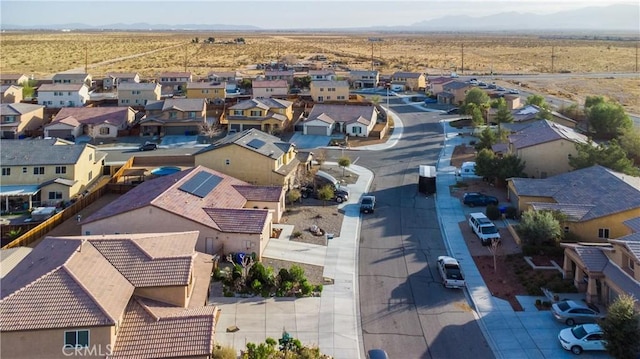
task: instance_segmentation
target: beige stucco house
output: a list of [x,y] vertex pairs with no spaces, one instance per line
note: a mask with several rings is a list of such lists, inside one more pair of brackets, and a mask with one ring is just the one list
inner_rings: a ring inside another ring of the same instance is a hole
[[158,101],[161,97],[161,86],[156,83],[144,83],[126,82],[119,85],[117,89],[118,103],[119,106],[132,106],[138,108],[144,107],[149,101]]
[[464,101],[467,93],[472,87],[471,85],[465,82],[459,81],[452,81],[442,85],[443,91],[436,94],[438,103],[444,104],[461,105]]
[[206,100],[201,99],[169,99],[157,101],[149,101],[145,107],[145,116],[140,122],[141,134],[146,135],[189,135],[193,136],[199,134],[202,126],[206,123]]
[[158,75],[156,80],[162,87],[162,94],[165,95],[184,94],[188,82],[192,82],[193,78],[191,72],[164,72],[159,74]]
[[[191,231],[178,233],[131,234],[66,237],[47,237],[2,279],[0,307],[0,355],[4,358],[66,358],[76,356],[95,358],[211,358],[219,308],[206,305],[208,289],[213,267],[212,257],[194,250],[199,233]],[[190,340],[174,340],[186,336]]]
[[349,74],[349,79],[353,88],[357,89],[362,88],[376,88],[379,82],[380,76],[378,71],[362,70],[352,70]]
[[310,95],[315,102],[339,101],[343,101],[345,102],[349,100],[349,85],[348,81],[311,81],[310,86]]
[[264,76],[264,80],[270,80],[268,81],[279,80],[285,80],[290,86],[293,82],[294,78],[294,70],[266,70]]
[[0,105],[0,123],[1,139],[14,139],[24,135],[25,136],[30,135],[30,132],[39,128],[43,125],[44,107],[40,105],[21,103],[4,103]]
[[107,233],[136,233],[182,231],[199,231],[198,240],[195,247],[197,251],[212,254],[224,254],[232,252],[255,253],[260,259],[271,234],[272,222],[279,222],[285,207],[283,186],[254,186],[240,180],[203,166],[198,166],[172,175],[147,180],[82,221],[82,233],[98,234]]
[[287,96],[289,89],[289,84],[284,80],[265,80],[261,81],[252,81],[252,98],[268,98],[276,96],[282,97]]
[[23,74],[9,73],[3,73],[1,74],[0,75],[0,85],[16,85],[18,86],[29,81],[29,77]]
[[427,87],[426,81],[426,77],[424,73],[410,72],[396,72],[391,75],[391,85],[403,85],[405,89],[413,91],[417,91],[419,90],[424,91]]
[[81,108],[64,108],[60,110],[49,124],[44,127],[44,131],[45,137],[69,138],[72,136],[75,138],[84,135],[97,139],[117,138],[119,131],[128,129],[135,119],[136,112],[130,107],[85,107]]
[[236,134],[228,136],[212,145],[199,151],[194,154],[196,165],[201,165],[218,171],[255,185],[281,186],[288,190],[295,185],[298,167],[308,165],[298,160],[295,146],[276,137],[263,132],[257,129],[249,129]]
[[0,93],[1,99],[0,103],[4,104],[11,103],[20,103],[23,99],[23,87],[16,85],[0,85]]
[[293,117],[293,103],[285,100],[268,98],[256,98],[248,100],[242,101],[228,108],[226,120],[228,124],[228,129],[231,131],[241,132],[247,129],[255,128],[268,133],[272,133],[275,131],[279,131],[289,125]]
[[349,136],[360,137],[368,137],[370,132],[376,124],[378,117],[378,111],[374,106],[367,104],[363,105],[349,104],[315,104],[307,118],[303,120],[303,134],[308,135],[315,135],[330,136],[333,132],[343,133]]
[[631,229],[623,223],[640,216],[640,178],[627,175],[597,165],[590,167],[565,173],[544,179],[522,178],[513,178],[508,180],[508,196],[511,204],[520,211],[531,210],[552,210],[559,211],[567,216],[567,220],[562,225],[566,232],[576,235],[583,241],[590,242],[604,243],[609,239],[619,238],[632,234]]
[[428,91],[426,91],[432,95],[436,95],[439,93],[443,92],[444,90],[443,86],[448,83],[453,81],[456,79],[449,77],[445,77],[441,76],[439,77],[429,78],[428,81]]
[[27,139],[23,140],[3,140],[0,154],[2,173],[2,183],[0,187],[0,195],[3,206],[10,201],[20,199],[27,203],[29,208],[35,206],[55,206],[64,201],[68,201],[82,193],[95,181],[101,176],[105,153],[97,151],[95,146],[87,144],[74,144],[67,141],[56,139]]
[[83,84],[89,88],[93,87],[92,75],[86,73],[64,72],[61,73],[57,73],[53,75],[52,80],[53,84]]
[[227,82],[189,82],[186,86],[186,97],[190,99],[204,99],[210,102],[216,99],[220,99],[224,100],[227,96]]
[[110,90],[116,88],[118,88],[120,84],[125,83],[140,83],[140,78],[139,74],[134,72],[130,73],[120,72],[110,72],[106,74],[103,80],[103,88],[106,90]]

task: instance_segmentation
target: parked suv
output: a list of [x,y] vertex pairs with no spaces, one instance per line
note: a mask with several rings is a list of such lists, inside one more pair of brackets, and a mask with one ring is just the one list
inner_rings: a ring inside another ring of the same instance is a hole
[[463,194],[463,203],[469,207],[480,206],[485,206],[490,204],[497,205],[499,202],[497,198],[493,196],[489,196],[479,192],[468,192]]
[[156,150],[158,147],[156,143],[150,142],[147,141],[138,148],[139,151],[149,151]]
[[361,200],[360,207],[360,212],[363,213],[374,213],[375,207],[375,203],[376,199],[375,196],[363,196]]
[[486,217],[484,213],[471,213],[469,216],[468,222],[473,231],[478,237],[480,240],[482,245],[490,245],[494,239],[495,240],[500,241],[500,235],[497,228],[493,222]]

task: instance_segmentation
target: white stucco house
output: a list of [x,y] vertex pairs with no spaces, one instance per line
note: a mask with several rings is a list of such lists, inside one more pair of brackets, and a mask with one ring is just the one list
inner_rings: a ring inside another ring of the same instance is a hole
[[83,107],[90,98],[89,93],[89,88],[84,84],[43,84],[38,88],[37,93],[38,104],[48,107],[58,108],[67,107]]

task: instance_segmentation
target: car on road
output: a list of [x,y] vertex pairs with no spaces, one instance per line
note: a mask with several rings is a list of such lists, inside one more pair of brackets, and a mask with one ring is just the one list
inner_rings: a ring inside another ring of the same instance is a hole
[[606,342],[603,338],[603,332],[599,325],[595,324],[586,324],[568,328],[566,328],[560,331],[558,338],[561,345],[565,350],[568,350],[575,354],[580,354],[584,351],[602,351],[606,350],[605,346]]
[[496,91],[503,92],[507,90],[503,87],[499,86],[498,86],[495,88]]
[[463,203],[470,207],[478,206],[497,205],[499,202],[497,198],[493,196],[486,195],[480,192],[466,192],[463,196]]
[[490,84],[486,87],[489,89],[496,89],[497,87],[498,86],[494,83]]
[[596,307],[570,300],[554,303],[551,308],[551,311],[555,319],[560,322],[567,324],[569,327],[579,323],[595,323],[600,319],[604,317]]
[[448,111],[447,109],[446,114],[450,115],[453,114],[459,114],[460,112],[459,108],[454,108],[449,110]]
[[484,82],[480,81],[479,83],[478,81],[478,86],[481,87],[487,87],[487,84]]
[[389,359],[389,357],[387,353],[382,349],[372,349],[368,351],[367,356],[368,359]]
[[463,274],[458,261],[455,258],[447,256],[438,256],[437,262],[438,270],[443,281],[443,285],[447,288],[462,288],[466,285]]
[[519,90],[515,89],[509,89],[508,92],[510,94],[519,94]]
[[159,147],[158,146],[156,143],[150,142],[145,142],[145,143],[140,146],[139,146],[138,150],[141,151],[150,151],[155,150]]
[[368,195],[370,196],[363,196],[361,200],[360,207],[360,212],[363,213],[374,213],[376,200],[375,196],[374,196]]

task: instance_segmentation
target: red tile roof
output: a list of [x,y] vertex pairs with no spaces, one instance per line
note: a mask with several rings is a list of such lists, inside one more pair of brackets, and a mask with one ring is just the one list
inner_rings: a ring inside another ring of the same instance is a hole
[[234,185],[233,188],[235,189],[244,197],[249,201],[279,202],[283,191],[283,188],[280,186],[264,186],[242,185]]
[[257,234],[262,233],[263,230],[268,217],[269,211],[261,209],[238,209],[216,208],[205,208],[204,210],[209,217],[213,220],[221,231],[232,233],[246,233]]
[[79,107],[77,108],[62,108],[54,118],[50,124],[54,124],[63,120],[68,117],[72,117],[82,124],[100,124],[102,123],[111,124],[115,126],[119,126],[127,122],[129,115],[130,107]]

